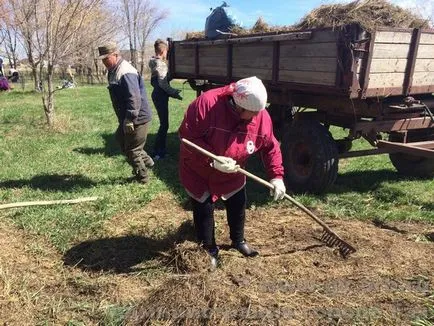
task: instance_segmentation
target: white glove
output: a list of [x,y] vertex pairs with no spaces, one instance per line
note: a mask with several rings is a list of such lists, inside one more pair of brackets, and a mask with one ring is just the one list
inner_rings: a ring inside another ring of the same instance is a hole
[[269,182],[274,186],[274,190],[270,190],[270,195],[272,195],[274,200],[279,200],[283,199],[286,192],[286,188],[282,179],[273,179]]
[[223,162],[223,164],[216,160],[213,160],[213,162],[212,166],[216,169],[224,173],[235,173],[238,171],[239,165],[236,164],[236,161],[229,157],[222,156],[218,156],[219,160]]

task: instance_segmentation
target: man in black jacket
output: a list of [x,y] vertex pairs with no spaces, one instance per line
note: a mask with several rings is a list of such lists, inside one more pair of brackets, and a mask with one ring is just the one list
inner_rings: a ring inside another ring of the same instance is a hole
[[110,42],[102,46],[98,47],[99,57],[108,70],[108,87],[112,103],[119,122],[119,125],[116,131],[116,138],[120,145],[122,152],[126,156],[129,163],[133,168],[133,173],[138,182],[145,183],[148,181],[147,167],[151,167],[155,164],[152,159],[144,150],[149,126],[151,119],[151,109],[148,102],[143,80],[134,67],[126,61],[121,58],[116,43]]

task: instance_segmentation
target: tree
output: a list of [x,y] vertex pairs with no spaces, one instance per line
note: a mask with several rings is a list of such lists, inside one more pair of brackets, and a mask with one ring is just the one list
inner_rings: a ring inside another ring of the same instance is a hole
[[39,90],[39,82],[38,67],[41,61],[41,53],[38,53],[36,48],[37,38],[37,33],[41,28],[37,23],[37,10],[38,1],[28,0],[9,0],[9,16],[14,18],[14,27],[24,50],[27,56],[29,66],[30,66],[34,84],[34,89]]
[[145,54],[146,44],[149,36],[162,21],[168,17],[168,10],[161,9],[150,0],[122,0],[122,9],[124,17],[124,29],[128,39],[131,56],[131,61],[132,65],[138,68],[138,52],[140,55],[140,74],[143,74],[145,65]]
[[9,65],[11,67],[16,67],[18,59],[17,54],[17,34],[15,30],[14,31],[14,27],[6,23],[1,29],[0,27],[0,40],[2,40],[2,43],[4,47],[4,50],[8,59]]
[[0,10],[2,10],[2,15],[0,15],[0,43],[3,47],[3,49],[9,62],[9,66],[16,66],[18,61],[17,54],[17,33],[14,22],[13,15],[10,14],[11,12],[9,7],[3,2],[0,6]]
[[63,59],[70,57],[79,50],[80,46],[79,42],[84,34],[88,34],[87,44],[91,44],[100,37],[99,33],[92,35],[83,30],[83,27],[88,26],[92,20],[92,15],[102,3],[102,0],[32,0],[35,4],[35,9],[33,12],[36,25],[40,27],[36,32],[36,48],[42,60],[39,66],[39,78],[43,82],[42,93],[42,100],[47,123],[51,127],[54,123],[55,116],[54,105],[54,96],[55,90],[53,80],[55,66],[60,63]]

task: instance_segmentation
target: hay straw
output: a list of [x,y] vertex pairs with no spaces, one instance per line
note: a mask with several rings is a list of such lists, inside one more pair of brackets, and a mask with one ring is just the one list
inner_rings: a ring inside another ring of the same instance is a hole
[[[317,28],[339,28],[345,25],[352,24],[357,24],[367,31],[371,32],[379,27],[410,28],[431,28],[430,23],[420,15],[411,10],[392,4],[386,0],[357,0],[349,3],[341,4],[322,5],[314,9],[309,13],[298,23],[294,25],[282,26],[272,26],[265,22],[260,16],[251,29],[243,28],[239,26],[234,26],[230,31],[238,36],[246,36],[271,33],[278,33]],[[189,32],[185,38],[189,40],[197,40],[205,38],[204,32]]]

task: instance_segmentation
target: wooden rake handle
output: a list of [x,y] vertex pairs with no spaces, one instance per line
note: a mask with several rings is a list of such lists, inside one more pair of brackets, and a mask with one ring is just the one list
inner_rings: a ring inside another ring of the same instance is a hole
[[[307,208],[299,202],[287,194],[285,194],[284,197],[312,218],[316,222],[320,225],[326,230],[330,233],[334,233],[327,225],[312,212]],[[206,150],[192,142],[184,138],[180,138],[182,142],[195,149],[201,153],[205,155],[222,163],[218,156]],[[263,179],[239,167],[237,171],[241,173],[263,185],[267,187],[271,190],[274,190],[274,186],[270,183]]]

